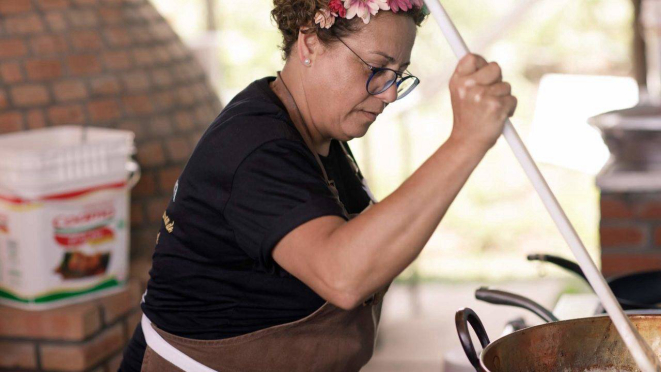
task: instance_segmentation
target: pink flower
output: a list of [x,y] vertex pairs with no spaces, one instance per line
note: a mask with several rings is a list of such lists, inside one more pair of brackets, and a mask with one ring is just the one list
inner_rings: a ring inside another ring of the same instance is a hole
[[344,18],[346,15],[346,9],[343,4],[341,0],[331,0],[329,3],[329,8],[332,13],[337,17],[338,16]]
[[356,15],[362,19],[366,25],[369,21],[371,15],[375,15],[380,10],[389,10],[390,8],[388,5],[387,0],[344,0],[344,6],[347,10],[346,17],[347,19],[351,19]]
[[335,16],[332,14],[330,10],[326,9],[321,9],[316,13],[315,18],[315,24],[319,24],[321,26],[320,27],[328,29],[329,28],[333,25],[335,20]]
[[423,1],[424,0],[411,0],[411,3],[413,7],[422,8],[424,4]]
[[412,6],[410,0],[388,0],[388,3],[393,13],[397,13],[399,10],[406,11],[412,8]]

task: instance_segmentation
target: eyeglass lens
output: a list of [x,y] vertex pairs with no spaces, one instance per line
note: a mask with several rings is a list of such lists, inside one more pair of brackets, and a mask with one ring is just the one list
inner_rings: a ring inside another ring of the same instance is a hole
[[[368,92],[371,94],[379,94],[383,92],[393,84],[397,78],[396,72],[389,70],[381,70],[374,74],[368,84]],[[397,99],[400,99],[407,95],[417,85],[418,79],[414,77],[406,77],[401,80],[397,89],[398,96]]]

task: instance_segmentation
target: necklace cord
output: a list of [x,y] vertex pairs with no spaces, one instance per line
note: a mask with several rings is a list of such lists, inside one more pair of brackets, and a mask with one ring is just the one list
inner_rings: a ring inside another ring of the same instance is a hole
[[[336,187],[335,188],[334,182],[330,180],[318,154],[312,146],[311,140],[309,135],[305,126],[298,122],[292,118],[292,121],[300,134],[309,150],[311,151],[317,162],[329,187],[335,196],[339,198],[339,194]],[[301,121],[304,123],[304,120],[299,108],[295,101],[293,96],[288,88],[281,75],[280,71],[277,71],[278,78],[282,84],[291,99]]]
[[[311,151],[317,162],[329,187],[334,195],[339,198],[339,193],[334,182],[330,180],[318,154],[313,148],[311,144],[311,140],[307,131],[306,127],[292,118],[292,121],[300,134],[309,150]],[[350,155],[342,142],[338,140],[339,144],[358,180],[364,184],[364,177],[353,157]],[[299,108],[294,99],[293,95],[282,78],[280,71],[277,71],[278,78],[288,94],[300,118],[301,122],[305,123],[303,116]],[[371,202],[376,202],[369,192],[370,196]]]

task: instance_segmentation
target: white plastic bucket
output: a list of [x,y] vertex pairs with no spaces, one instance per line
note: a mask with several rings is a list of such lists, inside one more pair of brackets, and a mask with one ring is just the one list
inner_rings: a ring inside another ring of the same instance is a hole
[[128,275],[130,214],[129,210],[130,190],[139,178],[139,167],[130,159],[135,150],[133,132],[110,129],[66,126],[16,133],[0,136],[0,302],[17,307],[31,309],[50,308],[119,290],[125,283]]

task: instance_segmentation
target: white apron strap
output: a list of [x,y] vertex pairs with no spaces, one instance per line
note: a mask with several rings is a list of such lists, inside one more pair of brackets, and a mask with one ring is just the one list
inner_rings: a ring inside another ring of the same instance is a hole
[[[141,322],[141,326],[147,345],[155,352],[170,363],[187,372],[217,372],[217,371],[204,365],[185,354],[168,343],[152,326],[151,322],[143,312]],[[146,294],[143,297],[143,302]]]

